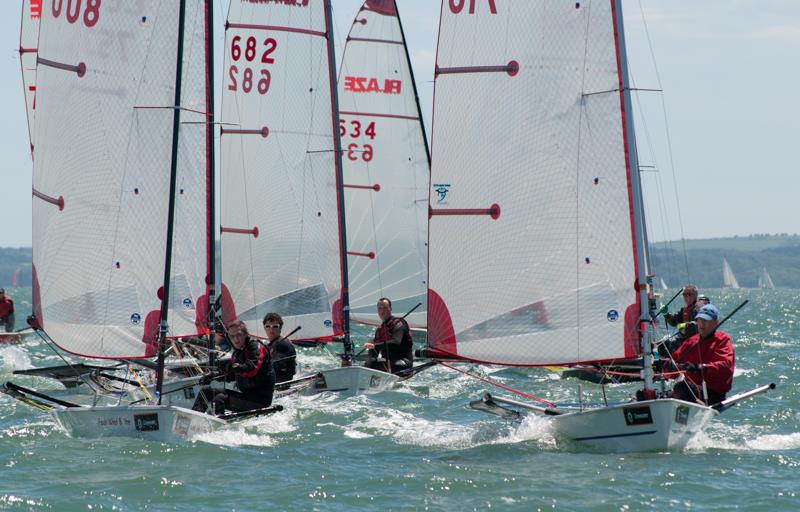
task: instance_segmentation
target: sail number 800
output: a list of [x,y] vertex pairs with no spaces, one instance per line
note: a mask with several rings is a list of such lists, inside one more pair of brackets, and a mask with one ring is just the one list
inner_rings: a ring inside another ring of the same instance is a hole
[[[85,26],[89,28],[93,27],[98,23],[100,14],[101,0],[86,0],[85,4],[86,6],[83,15],[83,22]],[[82,0],[66,0],[66,5],[65,14],[67,21],[71,24],[76,23],[81,16],[81,8]],[[52,12],[53,18],[59,18],[64,10],[65,0],[52,0]]]

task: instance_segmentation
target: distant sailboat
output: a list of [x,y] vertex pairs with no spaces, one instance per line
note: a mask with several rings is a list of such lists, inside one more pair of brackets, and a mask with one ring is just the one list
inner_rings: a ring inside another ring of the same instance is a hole
[[775,289],[775,286],[766,268],[767,267],[762,267],[762,270],[759,276],[758,281],[758,288],[763,289]]
[[726,258],[723,258],[723,284],[722,288],[729,289],[739,289],[740,287],[736,279]]
[[669,288],[663,278],[664,277],[660,277],[660,285],[662,290],[668,290]]

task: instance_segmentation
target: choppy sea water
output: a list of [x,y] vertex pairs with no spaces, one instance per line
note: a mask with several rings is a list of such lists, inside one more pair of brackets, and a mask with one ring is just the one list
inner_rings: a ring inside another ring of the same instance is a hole
[[[126,439],[85,440],[68,438],[45,413],[0,395],[0,509],[19,510],[465,510],[743,510],[800,511],[800,391],[796,373],[800,364],[800,291],[706,291],[725,314],[745,299],[751,302],[722,328],[734,338],[737,363],[733,393],[774,381],[778,389],[725,411],[683,453],[601,454],[562,444],[553,436],[546,418],[531,418],[517,425],[463,407],[486,391],[504,393],[484,383],[441,367],[428,370],[385,394],[347,398],[325,395],[286,399],[284,412],[244,423],[183,444],[170,445]],[[578,383],[544,369],[470,368],[477,374],[549,399],[576,401]],[[59,358],[43,343],[37,341],[0,349],[0,381],[8,380],[13,370],[61,363]],[[306,370],[334,365],[333,358],[318,350],[303,350],[300,360]],[[635,389],[631,384],[609,387],[609,395],[620,398]],[[599,399],[599,388],[584,384],[584,397]],[[14,378],[19,384],[42,387],[43,380]],[[24,289],[14,295],[21,310],[26,302]]]

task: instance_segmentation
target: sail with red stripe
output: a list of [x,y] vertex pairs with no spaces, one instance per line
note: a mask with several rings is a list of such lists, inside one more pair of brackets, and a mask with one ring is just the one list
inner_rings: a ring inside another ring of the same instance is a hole
[[34,117],[36,102],[36,64],[38,49],[39,25],[42,13],[42,0],[22,0],[22,9],[19,50],[23,89],[25,99],[29,138],[32,153],[34,148]]
[[283,315],[286,331],[302,325],[301,338],[325,338],[334,335],[337,318],[332,312],[342,293],[342,281],[335,158],[333,87],[329,54],[329,25],[323,0],[305,0],[301,2],[256,2],[232,0],[227,16],[221,123],[221,282],[228,288],[238,317],[246,322],[251,333],[264,335],[261,319],[269,311]]
[[342,138],[348,248],[349,284],[351,315],[355,321],[377,324],[376,303],[380,297],[390,297],[395,312],[405,312],[422,303],[407,319],[412,326],[424,326],[426,321],[427,229],[429,158],[421,114],[416,97],[416,87],[395,0],[367,0],[358,12],[348,35],[339,76],[340,133]]
[[634,356],[638,351],[638,325],[641,295],[637,285],[640,231],[634,219],[635,196],[631,172],[635,168],[625,120],[620,49],[615,32],[613,1],[578,2],[562,0],[443,0],[436,66],[431,189],[428,327],[430,346],[441,355],[507,365],[543,365],[604,360]]
[[[33,182],[34,308],[37,322],[62,349],[75,354],[100,358],[141,357],[152,354],[152,330],[159,322],[168,243],[173,249],[167,323],[172,335],[194,334],[195,302],[205,291],[207,226],[206,185],[211,166],[207,158],[206,32],[205,1],[188,2],[184,35],[178,34],[179,3],[146,0],[131,2],[59,0],[42,5],[36,68],[36,117],[33,136],[36,146]],[[167,239],[177,70],[176,57],[179,37],[184,43],[174,220],[172,241]]]

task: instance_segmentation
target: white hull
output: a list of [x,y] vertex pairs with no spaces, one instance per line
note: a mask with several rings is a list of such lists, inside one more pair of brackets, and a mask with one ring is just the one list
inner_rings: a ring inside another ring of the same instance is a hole
[[162,442],[174,442],[190,439],[195,435],[207,433],[227,423],[223,420],[188,409],[165,405],[155,406],[104,406],[55,409],[51,411],[57,422],[71,437],[82,438],[130,437]]
[[557,436],[605,451],[620,452],[682,450],[693,436],[701,431],[717,411],[705,406],[673,399],[659,399],[618,405],[553,416]]
[[[86,376],[85,380],[80,380],[78,385],[61,390],[55,390],[48,393],[53,396],[81,404],[115,406],[120,403],[129,404],[133,402],[141,403],[150,402],[155,399],[155,385],[151,384],[146,386],[147,394],[142,387],[135,387],[100,377]],[[190,408],[193,404],[200,387],[197,383],[201,377],[190,377],[164,382],[162,388],[162,405],[169,405]]]
[[400,380],[398,376],[389,373],[360,366],[352,366],[320,371],[321,378],[314,389],[315,393],[327,391],[336,392],[349,396],[361,394],[371,394],[384,391]]

